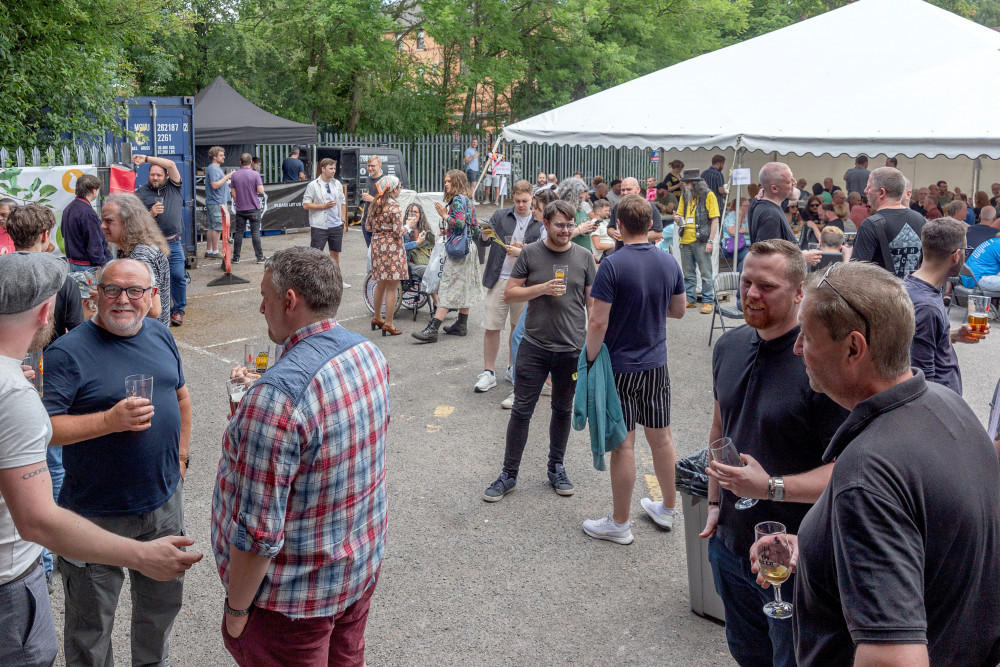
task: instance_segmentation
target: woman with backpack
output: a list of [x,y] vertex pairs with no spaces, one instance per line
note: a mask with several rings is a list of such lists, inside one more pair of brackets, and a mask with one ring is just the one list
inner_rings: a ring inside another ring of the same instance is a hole
[[449,309],[458,309],[459,314],[457,322],[443,329],[446,334],[466,336],[469,309],[482,295],[477,253],[471,250],[472,239],[480,233],[468,180],[464,172],[456,169],[447,172],[444,178],[444,203],[435,202],[435,207],[441,218],[446,251],[438,293],[438,306],[432,319],[423,330],[412,334],[419,342],[433,343],[437,341],[440,327]]

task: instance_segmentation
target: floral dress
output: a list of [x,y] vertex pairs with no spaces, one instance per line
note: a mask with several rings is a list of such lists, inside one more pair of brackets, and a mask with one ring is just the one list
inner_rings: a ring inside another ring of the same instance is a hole
[[[469,308],[483,297],[479,271],[478,255],[475,249],[471,249],[463,259],[456,259],[446,254],[443,266],[439,290],[439,307],[452,308]],[[468,235],[470,239],[480,234],[480,228],[476,219],[474,208],[471,201],[464,195],[455,195],[448,206],[448,216],[446,220],[446,240],[456,235],[461,235],[468,224]]]
[[381,213],[369,217],[366,223],[367,230],[372,233],[371,248],[371,276],[377,280],[387,280],[394,281],[406,279],[409,275],[407,259],[403,243],[403,233],[404,225],[400,207],[395,200],[390,199]]

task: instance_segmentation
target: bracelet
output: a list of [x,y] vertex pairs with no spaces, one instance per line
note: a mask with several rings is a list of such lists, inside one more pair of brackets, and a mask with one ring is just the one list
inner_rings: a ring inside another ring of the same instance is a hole
[[224,603],[224,610],[225,614],[236,617],[243,617],[249,614],[250,607],[252,607],[252,604],[245,609],[241,610],[234,609],[229,605],[227,596]]
[[709,500],[708,503],[709,506],[713,506],[718,507],[720,506],[720,502],[718,501],[713,501]]
[[179,455],[179,461],[185,465],[185,469],[189,468],[190,455]]
[[768,479],[768,491],[767,496],[769,500],[774,500],[775,484],[774,477],[770,476]]

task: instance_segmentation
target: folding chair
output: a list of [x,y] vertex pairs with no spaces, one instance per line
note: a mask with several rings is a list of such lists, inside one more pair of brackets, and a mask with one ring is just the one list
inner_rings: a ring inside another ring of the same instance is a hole
[[[716,275],[714,281],[714,303],[712,323],[708,344],[711,346],[715,329],[720,329],[725,333],[727,329],[725,319],[744,320],[742,310],[734,305],[724,305],[720,303],[719,298],[720,292],[734,293],[738,298],[740,281],[740,274],[736,272],[723,272]],[[716,319],[718,315],[720,324],[716,327]],[[739,325],[729,325],[733,328]],[[735,304],[735,300],[731,303]]]
[[[961,272],[961,276],[972,278],[975,285],[972,289],[965,287],[959,279],[948,278],[948,282],[954,285],[952,298],[947,307],[947,313],[950,318],[950,310],[953,305],[963,305],[957,302],[961,298],[962,302],[967,305],[967,297],[972,294],[987,296],[991,298],[991,301],[995,299],[1000,299],[1000,291],[992,290],[985,290],[980,286],[978,281],[967,265],[963,265]],[[1000,315],[992,304],[990,310],[991,317],[1000,321]]]

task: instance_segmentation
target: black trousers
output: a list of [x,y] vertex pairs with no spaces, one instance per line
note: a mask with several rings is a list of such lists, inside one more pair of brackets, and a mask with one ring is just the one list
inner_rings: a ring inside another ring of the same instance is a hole
[[232,230],[233,240],[233,252],[232,257],[234,260],[240,258],[245,229],[248,221],[249,223],[251,232],[252,242],[256,258],[260,259],[264,257],[261,242],[261,211],[258,209],[250,210],[236,210],[235,223]]

